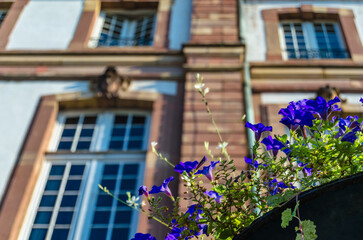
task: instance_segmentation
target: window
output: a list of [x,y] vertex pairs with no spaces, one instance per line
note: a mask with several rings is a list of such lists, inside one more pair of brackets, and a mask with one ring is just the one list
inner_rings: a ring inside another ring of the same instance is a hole
[[127,13],[101,12],[99,19],[90,42],[90,47],[127,46],[151,46],[153,43],[154,28],[155,24],[156,15],[154,12],[146,11],[131,11],[131,13]]
[[350,57],[345,47],[340,29],[339,24],[331,22],[281,22],[281,30],[282,48],[286,48],[283,54],[285,59],[313,59],[320,58],[318,59],[334,58],[341,59]]
[[0,10],[0,26],[4,20],[7,13],[7,10]]
[[144,168],[145,153],[148,136],[148,129],[150,118],[149,114],[144,112],[130,113],[118,113],[112,112],[94,113],[90,112],[85,114],[69,113],[63,113],[59,115],[56,127],[50,147],[50,152],[46,154],[43,169],[31,204],[28,211],[23,238],[33,240],[52,239],[105,239],[109,240],[118,239],[128,240],[137,230],[138,213],[109,196],[98,188],[98,184],[107,187],[114,195],[123,200],[127,198],[126,192],[136,193],[138,186],[142,185]]

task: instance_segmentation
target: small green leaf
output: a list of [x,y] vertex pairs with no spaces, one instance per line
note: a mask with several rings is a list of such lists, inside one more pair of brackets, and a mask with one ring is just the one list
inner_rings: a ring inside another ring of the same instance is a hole
[[281,227],[284,228],[286,228],[289,224],[290,220],[291,221],[293,217],[291,213],[291,209],[289,208],[285,210],[282,213],[281,219],[282,219]]
[[316,231],[316,227],[313,221],[309,220],[304,220],[300,223],[302,224],[302,228],[304,236],[304,240],[313,240],[317,239]]
[[292,214],[292,216],[296,216],[296,212],[299,205],[299,201],[298,200],[297,204],[296,204]]
[[219,239],[226,239],[231,238],[232,233],[230,229],[226,229],[222,231],[219,236]]

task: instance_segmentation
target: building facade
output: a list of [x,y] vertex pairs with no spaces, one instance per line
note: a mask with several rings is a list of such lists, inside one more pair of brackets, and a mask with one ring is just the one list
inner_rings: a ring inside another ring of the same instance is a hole
[[[0,239],[129,239],[137,232],[149,232],[158,239],[163,239],[167,229],[143,215],[129,209],[99,190],[98,184],[105,186],[119,198],[125,200],[128,191],[135,195],[139,185],[160,185],[164,178],[177,175],[166,163],[157,159],[149,146],[152,141],[158,142],[158,150],[173,163],[200,160],[206,153],[203,142],[208,141],[214,154],[220,142],[211,123],[203,102],[194,87],[196,73],[202,75],[211,91],[206,97],[224,141],[228,142],[228,152],[241,169],[246,167],[242,160],[248,153],[249,136],[239,119],[246,113],[248,120],[273,125],[277,131],[285,131],[279,124],[278,109],[293,100],[315,97],[318,90],[325,87],[347,101],[342,104],[343,112],[359,114],[359,101],[362,84],[363,49],[361,41],[363,30],[363,12],[362,1],[349,1],[181,0],[16,0],[0,2],[0,108],[2,115],[0,147],[0,195]],[[170,184],[174,195],[184,196],[185,187],[177,179]],[[181,209],[186,209],[191,203],[182,200]]]

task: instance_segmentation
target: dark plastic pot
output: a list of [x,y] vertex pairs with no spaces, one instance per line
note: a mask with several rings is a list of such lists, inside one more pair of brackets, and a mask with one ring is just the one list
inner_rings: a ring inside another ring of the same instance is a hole
[[[354,240],[363,239],[363,173],[359,173],[345,178],[336,180],[300,194],[299,198],[300,202],[300,216],[302,220],[311,220],[315,222],[318,239],[323,240]],[[286,229],[281,228],[281,213],[287,208],[294,209],[296,201],[293,199],[281,208],[277,208],[255,221],[246,229],[234,238],[234,240],[294,240],[296,237],[295,226],[298,226],[298,222],[295,218]]]

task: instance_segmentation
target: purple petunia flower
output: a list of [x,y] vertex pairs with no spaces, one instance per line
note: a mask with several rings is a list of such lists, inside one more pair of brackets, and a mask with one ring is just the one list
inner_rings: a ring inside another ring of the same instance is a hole
[[207,191],[204,193],[210,197],[215,199],[217,203],[221,203],[221,201],[223,197],[223,195],[219,195],[216,191]]
[[285,145],[276,139],[272,139],[272,138],[273,137],[269,136],[265,138],[264,138],[261,142],[265,145],[267,150],[272,150],[272,152],[275,158],[280,149],[285,148]]
[[245,162],[251,165],[256,169],[258,168],[260,164],[259,164],[257,160],[253,161],[252,159],[245,157]]
[[344,118],[339,118],[338,124],[339,128],[339,132],[335,135],[335,138],[339,138],[340,137],[346,133],[347,129],[353,129],[354,132],[358,132],[356,131],[360,130],[360,125],[358,121],[357,122],[358,118],[357,116],[353,117],[351,116],[346,117],[348,118],[342,119]]
[[349,142],[354,143],[357,138],[356,133],[358,131],[352,131],[344,135],[341,139],[341,141]]
[[149,198],[149,195],[148,190],[146,186],[140,186],[139,191],[138,189],[139,196],[144,195],[148,198]]
[[256,124],[252,124],[248,122],[246,122],[245,127],[246,127],[252,130],[255,134],[255,139],[256,143],[260,139],[262,132],[268,131],[272,131],[272,127],[270,126],[265,126],[261,123]]
[[198,165],[198,161],[190,162],[192,161],[188,161],[186,162],[181,162],[175,166],[174,171],[181,173],[185,172],[184,171],[188,173],[188,175],[192,175],[189,173],[194,170],[195,170]]
[[362,103],[363,106],[363,98],[360,98],[360,102]]
[[269,185],[269,192],[271,196],[276,195],[276,194],[281,192],[283,188],[284,189],[289,188],[289,186],[288,186],[282,182],[277,182],[276,178],[275,180],[274,178],[273,180],[269,182],[268,187]]
[[336,97],[333,99],[328,101],[328,102],[323,98],[319,96],[315,99],[317,100],[308,100],[306,103],[310,111],[319,115],[321,119],[326,120],[331,113],[335,111],[340,111],[341,109],[336,105],[333,104],[340,102],[341,102],[339,98],[337,97]]
[[304,166],[308,165],[306,164],[308,163],[304,164],[301,162],[299,162],[298,165],[300,167],[305,167],[303,168],[303,174],[304,172],[307,176],[311,176],[312,174],[312,172],[313,168],[309,168]]
[[130,239],[133,240],[156,240],[156,238],[152,236],[151,235],[151,234],[136,233],[134,237],[135,238]]
[[184,232],[184,227],[177,228],[179,227],[175,226],[174,226],[172,230],[165,238],[165,240],[177,240],[181,237],[183,230]]
[[295,108],[293,104],[291,103],[286,107],[288,108],[281,108],[279,112],[279,114],[284,116],[281,120],[280,122],[285,125],[290,129],[294,131],[300,126],[302,127],[307,126],[311,127],[313,126],[313,122],[312,122],[315,118],[311,112],[307,111],[303,111]]
[[[189,206],[187,212],[186,210],[185,216],[188,212],[190,215],[189,217],[193,215],[195,211],[196,213],[197,211],[197,217],[196,215],[195,221],[197,221],[197,222],[201,219],[202,219],[201,213],[202,215],[203,211],[201,208],[200,210],[201,206],[201,205],[194,204],[194,205]],[[196,209],[197,208],[199,209]]]
[[202,170],[198,170],[195,174],[195,175],[199,174],[203,174],[204,175],[211,181],[213,181],[213,175],[212,170],[215,168],[216,164],[220,163],[220,161],[215,161],[217,162],[212,161],[210,165],[206,167],[202,167],[204,168]]
[[155,185],[153,186],[151,192],[150,190],[149,194],[156,194],[162,192],[166,194],[168,196],[174,201],[174,199],[171,193],[171,191],[168,186],[169,182],[175,179],[173,178],[175,177],[171,176],[163,181],[163,184],[159,187]]

